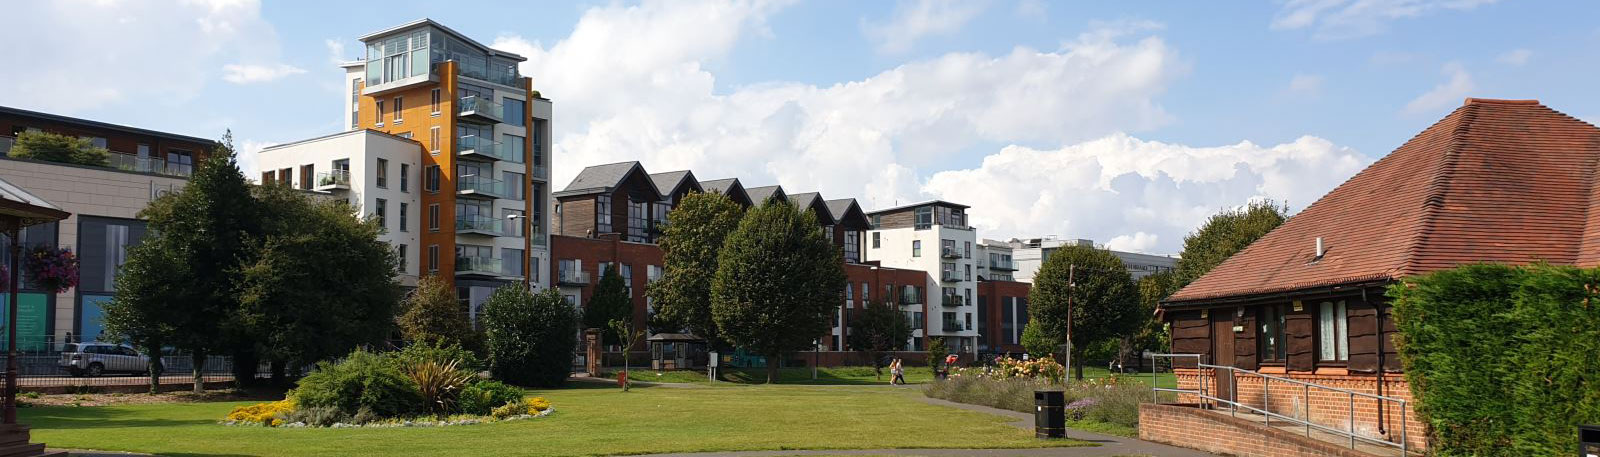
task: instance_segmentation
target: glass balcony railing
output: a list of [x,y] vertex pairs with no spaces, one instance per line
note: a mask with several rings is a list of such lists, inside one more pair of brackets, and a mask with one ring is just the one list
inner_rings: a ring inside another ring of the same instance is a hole
[[965,297],[961,295],[942,295],[942,302],[943,306],[961,306],[965,305]]
[[513,276],[521,276],[513,274],[507,269],[503,259],[490,257],[462,256],[457,256],[455,264],[455,270],[458,274],[502,277]]
[[1016,269],[1012,261],[1004,261],[992,260],[989,264],[989,268],[995,270],[1004,270],[1015,271]]
[[588,273],[583,271],[570,271],[564,270],[560,272],[557,281],[558,285],[563,285],[582,286],[590,283],[590,278]]
[[543,179],[549,179],[549,167],[546,165],[535,164],[532,168],[533,168],[533,177]]
[[514,195],[512,185],[518,184],[472,175],[460,176],[457,181],[457,192],[459,196],[474,197],[509,199]]
[[960,275],[953,271],[942,271],[941,274],[941,281],[946,282],[958,282],[962,280]]
[[960,332],[966,330],[964,326],[960,322],[944,321],[941,329],[945,332]]
[[316,179],[316,190],[350,189],[350,172],[347,170],[334,170],[332,171],[318,173]]
[[497,103],[490,99],[478,96],[469,96],[460,98],[458,114],[463,118],[496,123],[503,122],[503,108],[501,104]]
[[941,250],[941,256],[944,258],[948,258],[953,259],[958,258],[962,258],[962,252],[953,247],[943,247]]
[[457,153],[463,157],[476,157],[497,160],[519,162],[518,157],[512,155],[517,151],[509,151],[502,143],[474,135],[459,136],[456,146]]
[[491,217],[476,215],[458,215],[456,218],[456,232],[463,234],[475,234],[491,236],[502,236],[505,234],[503,221],[499,219]]

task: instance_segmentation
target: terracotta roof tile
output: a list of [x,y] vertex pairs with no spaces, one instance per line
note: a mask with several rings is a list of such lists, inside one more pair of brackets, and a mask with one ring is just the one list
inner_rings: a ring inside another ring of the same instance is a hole
[[[1468,99],[1464,105],[1353,177],[1262,238],[1172,296],[1168,302],[1191,302],[1397,278],[1478,262],[1527,263],[1537,261],[1588,266],[1600,263],[1600,192],[1595,175],[1600,158],[1600,129],[1530,100]],[[1324,238],[1324,258],[1314,262],[1315,239]]]

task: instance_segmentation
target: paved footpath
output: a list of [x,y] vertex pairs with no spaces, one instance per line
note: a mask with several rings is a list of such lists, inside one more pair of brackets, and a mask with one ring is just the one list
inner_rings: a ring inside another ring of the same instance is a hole
[[[1156,456],[1161,457],[1216,457],[1213,454],[1134,439],[1068,429],[1069,438],[1095,443],[1099,446],[1025,449],[887,449],[744,451],[666,454],[652,454],[639,457],[775,457],[817,455],[924,456],[1064,457]],[[922,401],[930,404],[1005,416],[1014,419],[1011,425],[1027,430],[1033,430],[1033,418],[1030,414],[978,405],[965,404],[930,398],[920,397]]]

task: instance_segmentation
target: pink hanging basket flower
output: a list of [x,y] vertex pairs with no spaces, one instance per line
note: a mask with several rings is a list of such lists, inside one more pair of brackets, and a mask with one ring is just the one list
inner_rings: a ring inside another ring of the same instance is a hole
[[62,293],[78,285],[79,277],[79,263],[78,259],[71,249],[46,246],[38,246],[25,253],[24,266],[30,282],[42,289],[56,293]]

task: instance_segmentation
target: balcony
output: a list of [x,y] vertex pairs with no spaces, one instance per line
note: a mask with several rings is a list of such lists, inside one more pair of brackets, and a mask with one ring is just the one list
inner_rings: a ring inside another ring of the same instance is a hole
[[955,322],[947,321],[942,324],[941,330],[944,332],[961,332],[967,329],[959,322]]
[[506,269],[502,259],[489,257],[475,257],[461,256],[456,258],[455,271],[457,275],[496,277],[520,277],[520,275],[510,274],[508,269]]
[[590,284],[589,273],[581,271],[561,271],[557,279],[558,286],[584,286]]
[[966,304],[964,295],[942,295],[942,306],[963,306]]
[[110,167],[126,171],[150,173],[186,177],[192,173],[192,165],[186,164],[169,164],[166,160],[161,158],[141,157],[131,154],[113,152],[108,155],[108,163]]
[[503,181],[471,175],[457,177],[457,195],[463,197],[485,199],[509,199],[514,195],[512,185],[517,183],[508,183]]
[[473,122],[492,124],[503,122],[503,106],[489,99],[477,96],[468,96],[460,99],[458,114],[460,119]]
[[957,259],[962,258],[962,253],[957,249],[953,247],[942,247],[941,250],[941,257],[948,259]]
[[941,282],[961,282],[962,278],[961,275],[954,271],[942,271],[941,274]]
[[350,190],[350,172],[347,170],[335,170],[333,171],[317,173],[315,190],[321,191]]
[[902,294],[899,298],[898,303],[900,305],[918,305],[922,303],[921,297],[914,295],[906,295]]
[[521,162],[515,154],[520,151],[510,151],[499,142],[473,135],[460,136],[456,143],[456,151],[459,156],[465,159],[474,159],[490,161],[500,160],[502,161]]
[[992,270],[1016,271],[1014,263],[1010,261],[989,261],[989,268]]
[[465,216],[457,215],[456,220],[455,229],[458,234],[467,235],[476,235],[496,237],[499,236],[505,236],[504,225],[503,221],[497,218],[482,216]]
[[533,172],[532,177],[538,179],[549,180],[549,167],[545,165],[536,164],[532,166]]

